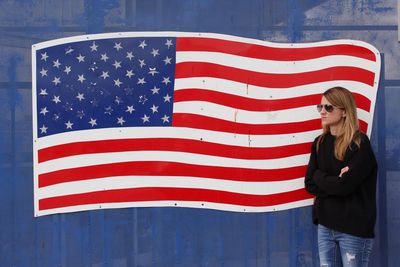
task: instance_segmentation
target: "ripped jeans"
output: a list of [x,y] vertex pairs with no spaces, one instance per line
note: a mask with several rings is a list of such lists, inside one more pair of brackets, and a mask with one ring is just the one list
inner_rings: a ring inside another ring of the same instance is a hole
[[318,225],[318,244],[320,263],[320,267],[367,267],[368,265],[369,257],[371,253],[373,245],[373,239],[359,237],[335,231],[321,225]]

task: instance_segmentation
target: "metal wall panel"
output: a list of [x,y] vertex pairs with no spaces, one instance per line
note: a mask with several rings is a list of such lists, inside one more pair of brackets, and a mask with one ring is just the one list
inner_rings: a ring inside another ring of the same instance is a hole
[[123,31],[154,31],[167,30],[223,33],[278,42],[309,42],[322,40],[351,38],[369,42],[382,52],[384,65],[375,113],[372,143],[379,160],[379,213],[376,242],[370,266],[400,266],[400,261],[396,254],[400,249],[400,211],[397,206],[400,198],[400,121],[398,117],[400,93],[400,46],[397,40],[397,0],[276,0],[136,0],[115,1],[109,0],[64,0],[5,0],[0,2],[0,224],[0,266],[35,266],[42,267],[65,266],[227,266],[231,267],[256,266],[318,266],[315,228],[311,223],[310,207],[272,213],[252,214],[181,208],[146,208],[93,211],[33,218],[31,90],[31,45],[45,40],[88,33]]

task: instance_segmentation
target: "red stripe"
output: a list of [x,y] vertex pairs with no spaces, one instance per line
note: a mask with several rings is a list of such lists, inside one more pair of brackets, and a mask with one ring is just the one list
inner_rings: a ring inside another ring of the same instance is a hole
[[[237,109],[262,112],[263,111],[275,111],[320,104],[321,98],[321,94],[308,95],[283,99],[275,99],[271,100],[259,99],[254,99],[246,97],[238,96],[216,91],[192,88],[194,89],[191,89],[178,90],[174,92],[174,102],[195,101],[202,101],[209,102]],[[359,94],[354,94],[358,107],[367,111],[369,111],[370,105],[370,100],[364,96]]]
[[357,93],[352,92],[354,99],[355,97],[356,105],[357,107],[364,110],[368,112],[370,112],[371,102],[372,101],[365,96]]
[[270,159],[286,157],[309,153],[311,143],[305,143],[272,147],[244,147],[213,143],[199,140],[191,140],[172,138],[141,138],[139,139],[128,139],[106,140],[79,142],[64,144],[41,149],[38,152],[39,163],[54,159],[70,156],[86,154],[134,151],[174,151],[218,156],[231,158],[248,159]]
[[174,92],[174,102],[195,101],[202,101],[214,103],[238,109],[252,111],[273,111],[293,108],[297,108],[301,106],[307,106],[319,103],[321,99],[321,94],[315,95],[310,95],[285,99],[268,100],[260,99],[253,99],[246,97],[238,96],[209,90],[197,89],[186,89],[184,90],[178,90]]
[[150,187],[148,188],[135,188],[111,190],[100,191],[70,195],[54,197],[39,200],[39,210],[43,210],[81,205],[109,203],[139,202],[146,201],[184,201],[207,202],[258,207],[269,206],[289,203],[312,198],[304,189],[300,189],[292,191],[270,195],[255,195],[235,193],[223,191],[202,189],[184,188],[172,188]]
[[43,187],[59,183],[109,177],[118,176],[184,176],[219,179],[239,181],[280,181],[290,179],[303,177],[306,170],[306,166],[299,166],[287,168],[263,170],[257,169],[240,168],[232,167],[226,167],[206,166],[182,163],[151,161],[145,162],[127,162],[104,164],[66,169],[46,173],[39,175],[39,187]]
[[[173,126],[180,127],[185,127],[232,133],[240,134],[259,135],[286,134],[297,133],[321,129],[321,124],[320,119],[316,119],[305,121],[288,123],[272,124],[248,124],[229,121],[194,114],[178,113],[173,113]],[[365,121],[359,120],[360,128],[363,132],[367,133],[368,125]]]
[[333,67],[319,70],[300,73],[286,74],[276,74],[264,73],[225,66],[212,63],[185,62],[176,64],[176,69],[175,78],[207,77],[211,77],[235,81],[241,83],[264,87],[275,88],[285,88],[298,86],[315,83],[340,80],[357,81],[372,86],[374,82],[374,73],[367,70],[354,67]]
[[174,113],[172,122],[173,126],[180,127],[185,127],[232,133],[241,134],[266,135],[279,134],[287,134],[311,131],[321,129],[321,123],[320,119],[315,119],[306,121],[274,124],[249,124],[223,120],[194,114],[178,113]]
[[358,57],[373,61],[376,61],[376,57],[373,52],[366,48],[358,45],[344,44],[308,47],[302,48],[281,48],[271,47],[234,41],[223,40],[211,38],[185,37],[179,37],[177,40],[177,51],[199,51],[218,52],[254,58],[264,59],[268,60],[287,61],[306,60],[329,56],[341,55]]
[[359,126],[362,132],[367,133],[368,125],[366,122],[359,120]]

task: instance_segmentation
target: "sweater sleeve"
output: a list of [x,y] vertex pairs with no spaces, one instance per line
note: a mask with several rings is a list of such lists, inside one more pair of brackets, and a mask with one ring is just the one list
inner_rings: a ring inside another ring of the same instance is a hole
[[318,197],[325,195],[323,191],[319,188],[315,182],[313,177],[316,170],[317,172],[318,168],[317,155],[316,149],[316,145],[318,141],[318,137],[317,139],[315,139],[312,145],[310,157],[305,177],[305,187],[306,191],[315,196],[320,196]]
[[348,195],[355,191],[377,166],[376,160],[370,143],[368,137],[362,136],[362,140],[359,148],[356,149],[349,159],[345,162],[345,166],[349,166],[349,170],[340,177],[339,178],[339,173],[334,176],[328,174],[318,169],[314,173],[314,180],[317,186],[328,194],[341,196]]

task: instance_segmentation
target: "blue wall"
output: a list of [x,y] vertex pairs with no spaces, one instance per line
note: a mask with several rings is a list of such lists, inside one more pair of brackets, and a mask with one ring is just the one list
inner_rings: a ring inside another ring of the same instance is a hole
[[31,83],[31,45],[46,40],[89,33],[124,31],[154,31],[167,30],[223,33],[278,42],[308,42],[332,39],[357,39],[371,43],[383,53],[383,67],[372,136],[372,142],[379,161],[379,215],[375,248],[370,266],[400,266],[400,260],[397,254],[400,250],[400,210],[397,206],[400,200],[400,120],[398,116],[400,112],[400,45],[397,38],[397,0],[391,0],[319,0],[141,0],[86,0],[1,0],[0,5],[0,228],[0,266],[71,266],[75,267],[84,266],[226,266],[230,267],[257,266],[318,266],[315,228],[311,223],[310,207],[274,213],[248,214],[181,208],[143,208],[93,211],[33,218]]

